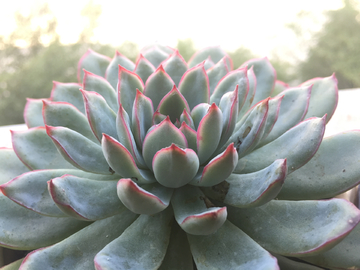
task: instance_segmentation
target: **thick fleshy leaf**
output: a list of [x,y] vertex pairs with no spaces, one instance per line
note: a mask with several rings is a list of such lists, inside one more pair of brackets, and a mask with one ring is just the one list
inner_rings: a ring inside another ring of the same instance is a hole
[[181,79],[179,83],[179,89],[180,93],[184,96],[188,103],[191,110],[197,105],[201,103],[209,103],[210,91],[209,85],[209,81],[208,77],[204,68],[204,63],[202,63],[186,71]]
[[122,106],[121,104],[116,119],[116,127],[119,140],[119,141],[131,154],[135,161],[137,166],[140,168],[147,168],[135,142],[135,139],[132,133],[130,126],[131,123],[129,117],[127,113]]
[[262,206],[254,208],[244,208],[228,207],[229,215],[228,219],[232,222],[263,247],[268,250],[281,255],[299,257],[323,252],[331,248],[342,240],[357,224],[360,220],[360,210],[346,200],[340,199],[330,199],[332,200],[314,201],[289,201],[273,200]]
[[103,176],[99,176],[78,170],[62,169],[56,170],[42,170],[25,173],[0,186],[1,192],[17,203],[42,215],[55,216],[61,217],[66,216],[62,211],[60,211],[51,198],[48,192],[47,181],[65,174],[71,174],[75,176],[84,177],[90,179],[106,180]]
[[247,66],[233,71],[228,73],[226,76],[221,79],[215,88],[213,93],[210,98],[210,103],[215,102],[218,106],[220,103],[220,101],[224,94],[234,91],[237,87],[238,91],[238,101],[239,105],[238,110],[240,110],[244,103],[248,94],[249,88],[249,82],[247,76]]
[[195,151],[196,153],[197,149],[197,134],[195,130],[194,130],[190,127],[184,122],[181,125],[181,127],[179,129],[184,135],[186,139],[188,144],[188,148],[189,148]]
[[313,256],[302,258],[306,261],[316,264],[320,266],[325,267],[332,269],[360,269],[360,250],[359,246],[360,238],[360,224],[358,224],[352,232],[347,236],[337,245],[329,251]]
[[327,113],[326,124],[330,120],[336,109],[338,101],[338,88],[337,83],[338,83],[337,79],[334,73],[332,76],[324,78],[315,78],[305,82],[300,86],[306,86],[313,85],[312,90],[309,107],[306,115],[304,119],[311,117],[321,117]]
[[143,147],[142,151],[145,162],[148,168],[152,168],[153,157],[155,156],[156,152],[163,148],[167,147],[173,144],[173,143],[182,148],[187,148],[187,142],[185,137],[181,131],[173,124],[171,122],[169,117],[168,117],[159,124],[155,126],[155,128],[148,132],[144,140]]
[[135,65],[133,62],[117,51],[116,51],[115,55],[108,66],[106,70],[105,77],[114,89],[117,89],[118,77],[119,69],[119,65],[126,69],[130,71],[134,71]]
[[203,117],[199,124],[197,132],[197,152],[199,159],[201,165],[208,160],[217,148],[220,141],[223,125],[223,116],[221,110],[213,103],[208,110],[207,114]]
[[190,182],[196,174],[199,168],[199,160],[196,153],[191,149],[188,148],[184,149],[177,147],[174,143],[170,147],[164,148],[158,151],[155,155],[153,159],[152,166],[156,180],[162,185],[171,188],[177,188],[182,186]]
[[229,71],[227,65],[226,56],[225,56],[217,63],[212,67],[206,71],[209,79],[210,93],[210,95],[212,95],[216,86],[219,82]]
[[138,270],[139,269],[158,269],[164,258],[169,241],[173,216],[171,210],[167,210],[155,215],[142,215],[123,232],[120,237],[114,240],[98,253],[95,258],[95,267],[97,270],[118,269]]
[[99,143],[98,139],[94,135],[91,129],[87,119],[84,114],[83,114],[73,105],[69,103],[65,102],[55,102],[43,101],[43,117],[46,125],[51,126],[61,126],[66,127],[75,131],[83,135],[94,142]]
[[156,45],[146,50],[142,51],[143,56],[152,63],[152,65],[156,68],[158,68],[160,64],[161,63],[169,57],[169,52],[163,49]]
[[171,269],[174,270],[179,269],[193,270],[193,261],[191,253],[185,232],[180,228],[175,221],[171,229],[170,242],[167,249],[165,257],[159,269],[157,270],[167,270]]
[[123,178],[118,181],[117,186],[117,194],[123,204],[130,210],[135,213],[140,214],[152,215],[162,211],[169,206],[171,196],[173,192],[173,189],[166,188],[158,183],[146,184],[140,187],[133,181],[129,178]]
[[239,122],[242,118],[248,111],[253,104],[255,104],[253,101],[255,96],[257,83],[256,78],[254,71],[254,66],[251,66],[251,68],[247,70],[247,74],[249,85],[249,90],[246,99],[243,104],[242,108],[238,109],[240,110],[238,114],[238,120]]
[[121,104],[131,119],[132,111],[133,104],[136,96],[136,91],[137,89],[143,92],[144,86],[144,85],[141,79],[137,74],[127,70],[119,65],[118,82],[117,88],[118,92],[118,100],[119,104]]
[[82,85],[81,84],[73,83],[62,83],[54,81],[53,82],[53,86],[51,94],[51,100],[57,102],[66,102],[71,104],[75,106],[78,110],[84,114],[85,114],[85,108],[83,100],[83,96],[79,90],[80,89]]
[[193,119],[192,118],[188,111],[185,108],[180,116],[180,123],[182,124],[184,121],[186,124],[187,125],[193,129],[195,128]]
[[201,103],[194,107],[192,111],[191,112],[191,117],[193,120],[194,125],[195,129],[196,130],[197,130],[201,121],[206,114],[207,114],[210,107],[210,104],[206,103]]
[[57,218],[40,215],[32,211],[18,205],[0,193],[0,202],[1,206],[0,211],[0,245],[6,247],[13,249],[30,250],[54,244],[62,240],[89,224],[88,222],[80,221],[70,218]]
[[171,200],[176,221],[184,231],[190,234],[201,235],[206,235],[211,234],[218,230],[224,223],[226,221],[227,213],[226,207],[215,207],[205,196],[198,187],[187,185],[177,189],[176,189]]
[[183,111],[190,112],[190,109],[188,104],[186,100],[183,95],[179,92],[175,85],[174,85],[173,89],[163,97],[163,98],[160,102],[157,110],[162,114],[164,115],[168,115],[173,123],[175,123],[177,118],[178,120]]
[[214,66],[215,64],[212,60],[210,56],[204,61],[204,66],[205,70],[207,70]]
[[285,179],[287,172],[286,160],[281,159],[276,161],[265,169],[249,174],[232,174],[223,182],[215,186],[202,189],[205,194],[211,198],[234,206],[243,208],[246,207],[256,207],[264,204],[275,198],[281,189]]
[[93,132],[97,139],[101,142],[102,136],[103,133],[111,136],[117,138],[116,123],[116,114],[110,107],[106,102],[104,98],[99,94],[95,92],[92,92],[80,90],[82,93],[84,98],[84,102],[86,110],[86,115],[91,128]]
[[244,119],[236,124],[234,133],[232,135],[222,148],[220,148],[220,151],[223,151],[225,146],[230,143],[234,143],[240,158],[247,154],[251,150],[255,148],[257,144],[261,139],[264,133],[265,129],[269,106],[269,99],[266,99],[254,107]]
[[113,170],[120,175],[126,178],[130,178],[137,183],[142,184],[148,183],[156,181],[152,173],[149,171],[142,170],[137,167],[133,157],[129,151],[120,143],[113,138],[105,134],[104,135],[102,141],[102,147],[104,155],[108,163]]
[[268,143],[274,140],[283,134],[288,130],[303,120],[307,112],[309,104],[311,94],[311,90],[312,86],[307,87],[290,88],[280,94],[284,96],[282,99],[278,118],[276,122],[269,135],[265,139],[261,141],[259,147]]
[[23,257],[22,259],[20,259],[7,265],[0,268],[2,270],[18,270],[20,266],[24,259]]
[[[214,63],[218,63],[223,57],[228,56],[226,52],[218,46],[214,46],[212,47],[208,47],[198,51],[194,54],[188,62],[189,67],[191,68],[202,62],[208,58],[210,56]],[[228,70],[232,70],[233,66],[232,61],[229,57],[226,57],[227,67],[228,65]]]
[[113,111],[117,111],[119,107],[119,105],[117,101],[117,96],[115,90],[108,81],[104,78],[100,76],[94,74],[85,70],[84,69],[83,88],[85,90],[91,92],[95,92],[101,95],[106,101],[106,102],[110,107]]
[[53,200],[59,209],[68,215],[81,220],[91,221],[106,218],[120,213],[123,211],[124,207],[117,196],[116,189],[117,180],[111,181],[99,181],[77,177],[67,174],[60,177],[54,178],[48,182],[48,190]]
[[247,65],[249,68],[254,67],[254,71],[256,78],[256,90],[254,99],[252,104],[255,104],[264,99],[270,96],[273,90],[275,84],[276,78],[276,72],[267,57],[263,58],[259,58],[250,60],[241,65],[243,67]]
[[272,255],[277,258],[278,262],[278,266],[279,265],[281,270],[323,270],[323,268],[321,268],[305,263],[292,260],[291,260],[288,258],[275,254]]
[[97,253],[108,244],[122,234],[125,229],[136,219],[137,215],[125,210],[121,214],[102,220],[97,221],[93,223],[62,241],[52,246],[37,250],[34,251],[27,256],[20,269],[25,270],[54,269],[71,269],[75,270],[94,269],[94,258]]
[[198,270],[213,270],[217,269],[228,270],[257,269],[279,270],[276,259],[238,228],[228,221],[226,221],[223,226],[213,234],[204,236],[196,235],[188,235],[188,238],[192,254]]
[[13,148],[15,152],[19,158],[26,166],[32,170],[47,169],[75,169],[75,167],[65,160],[59,153],[50,137],[48,136],[44,127],[37,127],[22,131],[12,131],[12,136]]
[[174,83],[170,76],[165,72],[162,65],[160,65],[160,67],[150,76],[146,82],[144,92],[144,94],[152,100],[154,109],[157,108],[160,102],[165,95],[173,89]]
[[272,93],[272,95],[273,97],[280,94],[282,92],[288,88],[289,88],[289,85],[286,83],[282,81],[278,80],[276,80],[275,83],[274,89]]
[[146,133],[152,125],[152,120],[154,111],[151,99],[147,97],[138,90],[134,102],[132,116],[132,131],[134,135],[135,140],[139,148],[141,149],[143,141],[145,137]]
[[29,171],[29,170],[19,159],[12,148],[0,148],[0,172],[1,170],[0,179],[0,184],[3,184],[9,181],[15,177],[19,175]]
[[315,118],[304,121],[286,132],[280,137],[268,144],[252,152],[239,160],[238,164],[234,172],[239,173],[248,173],[260,170],[270,165],[275,159],[287,159],[288,173],[289,174],[298,169],[309,161],[318,149],[323,137],[325,129],[325,117],[321,118]]
[[174,54],[172,54],[169,58],[165,60],[162,64],[166,73],[171,77],[177,87],[183,75],[188,69],[187,63],[179,53],[177,49]]
[[62,127],[56,127],[46,126],[47,133],[51,138],[56,146],[58,150],[64,158],[74,166],[82,170],[95,173],[106,174],[113,174],[112,170],[107,163],[103,155],[101,146],[95,143],[78,133],[70,129]]
[[282,190],[278,196],[282,199],[291,199],[298,200],[331,198],[359,184],[360,180],[359,162],[360,154],[356,146],[360,144],[360,130],[340,133],[329,137],[324,138],[318,150],[312,159],[300,169],[288,176]]
[[151,63],[151,62],[146,59],[142,54],[140,54],[138,59],[137,60],[134,70],[135,73],[139,75],[143,82],[145,84],[150,75],[154,73],[156,69]]
[[211,160],[204,168],[201,174],[197,177],[191,182],[192,185],[203,186],[213,186],[218,184],[222,182],[229,177],[232,172],[236,166],[238,159],[238,155],[233,143],[228,146],[224,152],[218,155]]
[[161,122],[166,119],[167,116],[162,114],[158,111],[155,111],[152,118],[152,124],[155,125],[159,124]]
[[83,69],[87,70],[95,74],[100,76],[105,77],[106,70],[112,59],[106,56],[100,54],[91,50],[92,49],[88,49],[88,50],[81,58],[78,63],[78,67],[77,72],[78,82],[80,83],[84,75]]
[[27,101],[24,110],[24,119],[27,126],[29,128],[44,126],[44,121],[42,117],[43,99],[35,99],[27,98]]

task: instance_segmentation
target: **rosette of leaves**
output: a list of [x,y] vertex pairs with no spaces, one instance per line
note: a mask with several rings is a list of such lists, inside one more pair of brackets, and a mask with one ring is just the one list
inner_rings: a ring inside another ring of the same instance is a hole
[[1,149],[0,244],[5,247],[32,251],[23,259],[7,266],[3,269],[273,269],[310,269],[320,269],[316,265],[333,269],[360,269],[360,211],[350,202],[333,197],[359,184],[360,131],[354,130],[323,138],[325,127],[337,105],[337,79],[333,76],[313,79],[293,88],[287,88],[270,99],[276,80],[276,72],[266,58],[250,60],[234,71],[230,57],[217,46],[198,51],[187,64],[177,50],[167,47],[155,45],[144,48],[135,64],[117,52],[112,60],[89,50],[81,59],[78,67],[79,83],[55,83],[50,98],[39,100],[29,99],[23,115],[29,130],[12,132],[13,149]]

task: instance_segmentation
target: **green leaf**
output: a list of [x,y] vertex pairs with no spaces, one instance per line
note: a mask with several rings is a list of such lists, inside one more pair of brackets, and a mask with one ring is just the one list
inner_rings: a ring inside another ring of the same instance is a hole
[[78,133],[70,129],[63,127],[56,127],[46,126],[47,133],[52,139],[58,150],[65,159],[73,165],[78,168],[85,171],[102,174],[113,174],[113,172],[109,167],[103,155],[101,146],[95,143]]
[[1,206],[0,211],[0,245],[6,247],[13,249],[26,250],[31,250],[51,245],[56,243],[64,239],[89,224],[88,222],[80,221],[70,218],[57,218],[40,215],[32,211],[18,205],[0,193],[0,202]]
[[103,248],[94,258],[96,270],[116,270],[125,269],[129,270],[148,269],[156,270],[160,266],[164,258],[169,241],[171,228],[172,212],[173,211],[167,210],[153,216],[146,215],[142,215],[124,231],[122,235]]
[[188,111],[185,109],[184,109],[180,116],[180,123],[183,124],[181,123],[185,122],[187,126],[191,127],[193,129],[195,128],[193,119],[192,118]]
[[22,259],[20,259],[5,266],[1,268],[0,269],[3,270],[18,270],[20,266],[24,259],[23,257]]
[[215,64],[212,60],[210,56],[204,61],[204,66],[205,70],[207,70],[214,66]]
[[210,92],[209,83],[208,77],[204,68],[204,64],[202,63],[186,71],[183,76],[179,84],[179,89],[180,93],[184,96],[188,103],[191,110],[197,105],[201,103],[209,103]]
[[187,149],[188,148],[189,148],[195,151],[196,153],[197,149],[197,134],[195,130],[194,130],[190,127],[189,127],[184,121],[179,129],[184,135],[187,141],[188,145]]
[[280,137],[268,144],[255,150],[239,160],[238,164],[234,172],[237,173],[248,173],[260,170],[270,165],[275,159],[287,159],[288,173],[289,174],[296,170],[308,162],[316,152],[322,140],[325,128],[325,117],[321,118],[315,118],[306,120],[286,132]]
[[122,213],[106,219],[97,221],[93,223],[62,241],[52,246],[37,250],[29,254],[23,264],[21,269],[28,270],[51,269],[72,269],[74,270],[95,269],[93,259],[98,252],[108,244],[122,234],[125,229],[135,220],[137,216],[129,211],[125,210]]
[[90,49],[88,49],[88,50],[81,58],[78,63],[77,75],[78,77],[78,82],[82,82],[81,81],[84,75],[84,73],[83,69],[87,70],[95,74],[100,76],[105,77],[106,70],[112,59],[108,57],[95,52]]
[[169,52],[160,47],[156,45],[144,51],[142,51],[143,56],[152,63],[152,65],[156,68],[158,68],[161,63],[169,57]]
[[360,178],[359,164],[360,154],[356,146],[360,144],[360,131],[355,130],[341,133],[328,137],[324,138],[318,150],[311,160],[301,168],[297,170],[287,177],[286,181],[279,195],[280,199],[292,199],[296,200],[307,199],[321,199],[333,197],[359,184]]
[[66,102],[71,104],[75,106],[78,110],[84,114],[85,114],[85,109],[83,100],[83,96],[79,90],[81,88],[81,84],[73,83],[63,83],[53,81],[53,88],[51,94],[51,100],[57,102]]
[[207,74],[209,79],[210,95],[212,95],[214,91],[215,88],[219,82],[229,71],[227,65],[226,56],[224,56],[221,60],[217,62],[214,66],[207,70],[206,71]]
[[28,172],[29,170],[19,159],[13,150],[14,149],[8,148],[0,148],[0,172],[1,170],[0,179],[0,184],[3,184],[9,181],[15,177],[21,174]]
[[249,86],[249,90],[245,100],[242,107],[240,108],[239,106],[238,121],[240,121],[241,120],[243,116],[247,113],[250,108],[252,104],[256,104],[253,102],[255,95],[256,91],[256,87],[257,83],[256,78],[254,71],[254,67],[252,65],[251,68],[247,70],[247,76],[249,83],[248,81]]
[[171,188],[177,188],[182,186],[190,182],[196,174],[199,168],[199,160],[197,154],[193,150],[188,148],[184,149],[177,147],[174,143],[170,147],[164,148],[158,151],[155,155],[153,159],[152,166],[156,180],[164,186]]
[[37,127],[22,131],[12,131],[12,135],[13,147],[15,152],[19,158],[26,166],[32,170],[47,169],[75,169],[75,167],[65,160],[59,153],[50,137],[48,136],[44,127]]
[[266,168],[257,172],[246,174],[232,174],[223,182],[214,186],[202,189],[207,196],[221,202],[238,207],[244,208],[247,207],[256,207],[264,204],[275,198],[281,189],[285,179],[287,171],[286,160],[281,159],[276,161]]
[[171,77],[174,82],[177,87],[183,75],[188,69],[187,63],[179,53],[177,49],[169,58],[162,63],[163,66],[166,73]]
[[77,177],[67,174],[60,177],[51,179],[48,183],[48,188],[52,199],[60,210],[70,216],[81,220],[90,221],[106,218],[120,213],[125,208],[117,197],[116,188],[117,180],[111,181],[99,181]]
[[323,270],[323,269],[312,265],[288,259],[288,258],[275,254],[273,254],[277,259],[281,270]]
[[145,84],[150,75],[154,73],[156,69],[151,63],[151,62],[146,59],[142,54],[140,54],[135,66],[134,71],[137,75],[138,74],[144,84]]
[[277,260],[242,231],[227,220],[222,227],[213,234],[204,236],[200,235],[192,235],[188,234],[188,238],[192,254],[198,270],[214,270],[218,269],[227,270],[258,269],[264,269],[275,270],[279,269],[277,264]]
[[[188,63],[189,67],[191,68],[202,62],[208,58],[210,56],[214,63],[218,63],[223,57],[228,56],[227,54],[224,50],[219,47],[221,46],[211,46],[213,47],[208,47],[198,51],[192,56]],[[232,70],[232,63],[231,59],[228,57],[226,59],[228,70]]]
[[35,99],[27,98],[27,101],[24,110],[24,119],[27,126],[29,128],[44,126],[44,121],[42,116],[43,100],[45,99]]
[[135,182],[128,178],[123,178],[118,181],[117,188],[117,192],[118,196],[124,205],[130,210],[135,213],[141,214],[152,215],[162,211],[168,207],[170,202],[171,197],[173,192],[173,189],[166,188],[158,183],[146,184],[139,186]]
[[111,61],[106,70],[106,72],[105,77],[110,84],[115,90],[117,88],[118,78],[119,69],[119,65],[126,69],[130,71],[134,71],[135,65],[133,62],[117,51],[116,52],[114,57]]
[[330,199],[332,200],[314,201],[288,201],[274,200],[262,206],[254,208],[239,208],[228,206],[229,215],[228,219],[241,229],[264,248],[270,251],[281,255],[297,257],[313,255],[323,252],[330,249],[340,242],[356,225],[360,220],[360,210],[346,200],[340,199]]
[[180,188],[176,189],[171,200],[176,221],[184,231],[190,234],[201,235],[206,235],[211,234],[218,230],[224,223],[226,221],[227,213],[226,207],[216,207],[209,201],[198,187],[187,185]]
[[306,115],[304,119],[311,117],[321,117],[327,113],[326,122],[327,124],[334,113],[337,106],[338,100],[338,89],[337,84],[338,82],[334,73],[332,76],[324,78],[315,78],[305,82],[300,86],[308,86],[313,85],[311,95],[309,107]]
[[210,104],[206,103],[203,103],[199,104],[193,108],[190,115],[193,121],[195,131],[196,130],[197,130],[200,123],[204,116],[207,114],[210,107]]
[[44,101],[43,111],[43,115],[45,123],[49,126],[61,126],[66,127],[75,131],[83,135],[94,142],[99,143],[98,139],[94,135],[91,129],[87,119],[84,114],[79,111],[75,106],[69,103],[65,102],[52,102]]

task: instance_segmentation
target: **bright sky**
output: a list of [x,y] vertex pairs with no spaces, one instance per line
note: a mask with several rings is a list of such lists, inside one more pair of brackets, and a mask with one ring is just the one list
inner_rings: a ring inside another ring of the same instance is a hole
[[[285,47],[289,49],[293,48],[295,40],[291,32],[283,26],[287,23],[292,22],[298,12],[302,10],[312,11],[319,16],[324,10],[341,8],[343,0],[303,0],[299,1],[283,0],[220,0],[216,1],[206,0],[183,0],[179,1],[159,0],[93,0],[102,5],[102,14],[100,18],[100,24],[95,33],[98,40],[103,43],[111,43],[118,45],[127,40],[135,42],[141,46],[154,42],[175,46],[178,39],[192,38],[197,46],[219,45],[228,50],[233,50],[242,45],[250,48],[260,55],[267,55],[275,49],[280,50]],[[49,6],[58,18],[58,32],[63,42],[75,42],[83,26],[80,13],[88,0],[48,0]],[[12,15],[15,10],[27,11],[33,7],[46,1],[43,0],[15,0],[9,1],[1,0],[0,19],[0,35],[10,33],[15,26]]]

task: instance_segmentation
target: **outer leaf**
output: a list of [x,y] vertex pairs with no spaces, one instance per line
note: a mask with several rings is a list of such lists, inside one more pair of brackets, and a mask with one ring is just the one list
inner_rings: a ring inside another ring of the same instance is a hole
[[165,255],[169,241],[171,228],[172,211],[168,210],[153,216],[146,215],[142,215],[131,225],[116,239],[109,244],[96,255],[95,260],[95,267],[97,270],[122,269],[134,270],[143,269],[158,269]]
[[83,70],[84,69],[89,71],[95,74],[100,76],[105,77],[106,70],[112,59],[108,57],[95,52],[90,49],[88,49],[88,50],[81,58],[78,63],[78,68],[77,72],[78,82],[80,83],[84,75]]
[[205,60],[204,65],[205,70],[207,70],[214,66],[215,64],[212,60],[210,56]]
[[80,112],[76,107],[69,103],[63,102],[53,102],[43,101],[43,117],[46,125],[51,126],[61,126],[66,127],[75,131],[83,135],[94,142],[98,143],[97,139],[92,132],[92,131],[85,115]]
[[61,127],[56,127],[46,126],[47,133],[52,139],[58,150],[64,158],[74,166],[82,170],[95,173],[106,174],[113,174],[113,172],[107,163],[102,153],[101,147],[80,134],[67,128]]
[[272,142],[256,150],[239,160],[238,164],[234,172],[239,173],[247,173],[260,170],[270,165],[275,159],[287,159],[288,171],[289,174],[296,170],[308,162],[316,152],[322,140],[325,128],[325,117],[310,119],[302,122],[293,128],[286,132],[281,136]]
[[301,199],[320,199],[333,197],[359,184],[360,180],[360,173],[358,169],[359,165],[358,162],[360,158],[358,148],[353,146],[360,145],[360,131],[348,131],[324,138],[318,150],[312,159],[300,169],[288,176],[282,190],[279,195],[279,198],[300,200]]
[[252,104],[256,104],[253,101],[255,96],[257,84],[256,77],[254,71],[254,66],[251,66],[251,68],[247,70],[247,76],[249,83],[249,90],[245,101],[244,102],[244,103],[238,114],[238,120],[239,122],[242,118],[242,116],[244,116],[251,106]]
[[100,76],[94,74],[85,70],[84,69],[83,89],[90,92],[95,92],[101,95],[106,101],[106,102],[110,107],[113,111],[117,111],[119,107],[118,103],[117,102],[117,96],[115,90],[108,81],[104,78]]
[[134,213],[141,214],[152,215],[162,211],[169,206],[170,200],[173,190],[165,187],[157,183],[142,185],[142,187],[139,186],[129,178],[123,178],[118,181],[117,188],[117,192],[118,196],[123,204]]
[[29,170],[18,158],[13,149],[7,148],[0,148],[0,172],[1,170],[0,179],[0,184],[3,184],[9,181],[15,177],[21,174],[29,171]]
[[201,103],[208,103],[210,94],[209,81],[208,77],[204,68],[204,63],[201,63],[185,72],[179,84],[179,91],[185,98],[188,101],[190,109],[191,110],[197,105]]
[[337,79],[334,73],[332,76],[324,78],[315,78],[305,82],[300,86],[308,86],[313,84],[312,93],[308,110],[305,119],[311,117],[320,117],[327,114],[326,123],[330,120],[336,109],[338,101],[338,94]]
[[263,247],[272,252],[287,256],[293,256],[297,257],[320,253],[331,248],[342,240],[356,225],[360,220],[360,210],[350,203],[342,199],[333,199],[324,201],[286,201],[274,200],[260,207],[250,209],[229,207],[229,220],[244,231],[248,235]]
[[22,207],[13,202],[0,193],[0,202],[1,206],[0,211],[0,245],[6,247],[13,249],[30,250],[51,245],[58,242],[74,233],[88,224],[87,222],[74,220],[73,218],[56,218],[43,216]]
[[289,88],[289,85],[286,83],[282,81],[278,80],[276,80],[275,83],[274,89],[272,93],[272,95],[273,97],[280,94],[282,92],[288,88]]
[[248,174],[232,174],[223,182],[215,186],[203,189],[204,193],[211,198],[234,206],[243,208],[246,207],[256,207],[264,204],[275,198],[281,189],[285,179],[287,171],[286,160],[281,159],[276,161],[268,167],[260,171]]
[[117,87],[118,93],[118,101],[129,115],[131,120],[132,110],[133,105],[135,98],[137,89],[143,92],[144,86],[144,85],[140,77],[135,73],[131,72],[120,66],[119,67],[119,71],[118,78],[119,78]]
[[188,238],[193,256],[198,270],[213,270],[217,269],[228,270],[257,269],[273,269],[279,270],[276,259],[238,228],[228,221],[226,221],[222,227],[218,231],[213,234],[204,236],[194,235],[188,235]]
[[84,114],[85,114],[85,109],[81,92],[79,90],[81,86],[81,84],[73,83],[62,83],[54,81],[53,82],[53,86],[51,94],[51,99],[52,101],[61,102],[65,102],[69,103],[73,105],[80,111]]
[[27,98],[27,101],[24,110],[24,119],[26,124],[28,128],[31,128],[40,126],[44,126],[44,122],[42,118],[42,115],[43,99],[35,99]]
[[[192,56],[188,63],[190,68],[191,68],[202,62],[208,58],[210,56],[214,63],[216,63],[220,61],[223,57],[227,56],[227,53],[222,49],[218,46],[214,46],[212,47],[208,47],[198,51]],[[232,70],[233,66],[232,60],[228,57],[226,58],[227,62],[228,70]]]
[[217,63],[211,68],[206,71],[209,79],[210,91],[210,95],[213,94],[214,90],[216,86],[219,82],[229,71],[227,65],[227,57],[225,56]]
[[124,207],[118,199],[116,191],[116,185],[117,181],[97,181],[73,176],[68,174],[53,179],[48,182],[48,186],[49,192],[53,200],[59,208],[68,215],[78,219],[87,221],[103,219],[120,213],[123,211]]
[[201,235],[206,235],[211,234],[218,230],[223,225],[226,220],[227,214],[226,207],[215,207],[205,196],[200,190],[199,188],[188,185],[176,189],[172,198],[171,201],[173,208],[176,221],[184,231],[190,234]]
[[247,65],[249,68],[254,67],[254,72],[256,76],[256,91],[253,103],[254,104],[270,96],[273,90],[275,84],[276,78],[276,72],[275,70],[267,58],[259,58],[250,60],[241,65],[243,67]]
[[177,87],[183,75],[188,69],[187,63],[179,53],[177,49],[169,58],[165,60],[162,64],[166,73],[171,77],[174,82]]
[[180,130],[175,127],[171,122],[169,117],[164,120],[153,129],[149,132],[147,134],[144,140],[143,147],[142,151],[145,162],[147,164],[148,168],[152,168],[153,157],[155,156],[156,152],[163,148],[167,147],[174,143],[179,147],[183,148],[187,148],[187,142],[185,137]]
[[159,103],[166,94],[171,91],[174,85],[174,83],[170,76],[164,70],[162,65],[160,65],[158,69],[150,76],[146,82],[144,92],[144,94],[152,100],[154,108],[158,108]]
[[12,138],[13,146],[14,150],[18,157],[26,166],[32,170],[45,169],[76,169],[69,163],[60,155],[50,137],[48,136],[44,127],[38,127],[23,131],[12,131]]
[[150,75],[154,73],[156,69],[152,64],[152,63],[145,58],[141,53],[136,63],[134,70],[135,73],[138,74],[141,79],[142,79],[143,83],[147,83],[146,82]]
[[156,45],[142,52],[145,58],[149,60],[155,68],[158,68],[161,62],[162,62],[169,57],[169,52],[166,50],[164,50],[157,45]]
[[171,188],[177,188],[182,186],[190,182],[196,174],[199,168],[199,160],[195,152],[191,149],[182,149],[178,147],[173,143],[170,147],[164,148],[158,151],[155,155],[153,159],[152,166],[156,180],[164,186]]
[[119,69],[118,67],[119,65],[126,69],[130,71],[133,71],[135,67],[135,64],[130,60],[123,55],[116,51],[114,58],[112,60],[108,66],[106,70],[105,77],[114,89],[117,89],[118,77]]
[[62,241],[52,246],[37,250],[34,251],[26,257],[20,269],[25,270],[54,269],[72,269],[76,270],[95,269],[93,259],[97,252],[120,235],[121,235],[126,228],[136,219],[136,215],[128,211],[122,211],[122,213],[113,217],[97,221],[93,223]]
[[359,247],[360,235],[360,224],[358,224],[352,232],[347,236],[337,245],[329,251],[313,256],[302,258],[306,261],[316,264],[320,266],[325,267],[332,269],[360,269],[360,256],[359,258],[360,251]]

